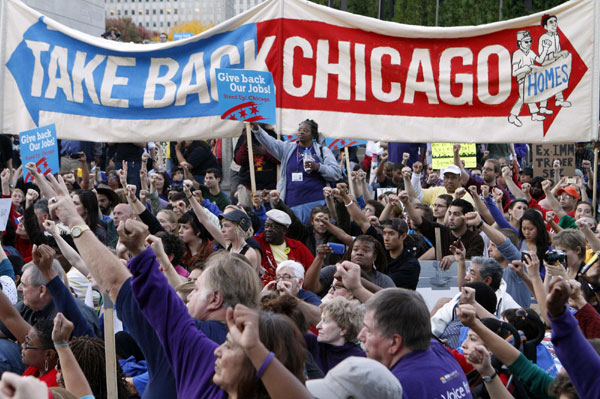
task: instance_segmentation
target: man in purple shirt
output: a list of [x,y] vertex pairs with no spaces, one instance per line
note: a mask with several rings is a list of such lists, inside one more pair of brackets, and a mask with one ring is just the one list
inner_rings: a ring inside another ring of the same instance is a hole
[[363,328],[358,337],[363,343],[366,349],[367,357],[378,361],[390,369],[400,382],[403,388],[403,398],[410,399],[450,398],[465,399],[472,397],[467,379],[460,366],[448,350],[436,340],[431,339],[431,328],[428,309],[420,295],[414,291],[401,288],[390,288],[378,292],[365,303],[366,309]]

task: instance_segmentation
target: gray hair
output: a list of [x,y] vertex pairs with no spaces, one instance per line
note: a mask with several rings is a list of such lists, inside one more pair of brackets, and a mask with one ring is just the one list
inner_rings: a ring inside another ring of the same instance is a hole
[[[36,287],[41,286],[46,284],[47,282],[43,275],[39,269],[32,260],[23,266],[22,271],[23,276],[27,270],[31,269],[31,273],[30,280],[29,284]],[[60,279],[64,282],[65,276],[64,270],[58,260],[54,259],[52,265],[53,268],[58,275]]]
[[490,276],[491,280],[490,287],[495,291],[499,289],[504,271],[501,265],[493,258],[480,256],[476,256],[471,259],[471,263],[476,263],[481,265],[480,274],[482,280]]

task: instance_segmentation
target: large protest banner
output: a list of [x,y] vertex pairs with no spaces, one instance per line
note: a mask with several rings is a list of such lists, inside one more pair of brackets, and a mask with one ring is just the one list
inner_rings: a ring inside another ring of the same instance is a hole
[[480,26],[440,28],[403,25],[355,15],[301,0],[270,0],[193,38],[168,43],[142,45],[114,42],[76,32],[43,16],[16,0],[1,0],[0,75],[0,124],[2,131],[14,133],[54,122],[61,138],[103,141],[137,141],[236,136],[239,132],[237,123],[220,119],[215,72],[219,68],[237,68],[272,72],[277,98],[277,127],[285,134],[293,134],[299,122],[307,118],[316,120],[325,137],[414,142],[567,142],[596,140],[598,121],[600,5],[596,0],[572,0],[546,12],[557,19],[549,24],[542,13]]

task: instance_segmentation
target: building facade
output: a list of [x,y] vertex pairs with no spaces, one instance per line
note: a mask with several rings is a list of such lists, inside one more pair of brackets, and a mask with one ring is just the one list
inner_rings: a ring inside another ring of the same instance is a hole
[[135,24],[151,30],[168,32],[172,27],[191,21],[198,21],[207,26],[216,25],[258,4],[264,0],[105,0],[105,14],[107,18],[131,18]]
[[46,16],[74,29],[96,36],[101,35],[105,30],[105,0],[64,0],[60,1],[38,0],[23,0],[25,4]]

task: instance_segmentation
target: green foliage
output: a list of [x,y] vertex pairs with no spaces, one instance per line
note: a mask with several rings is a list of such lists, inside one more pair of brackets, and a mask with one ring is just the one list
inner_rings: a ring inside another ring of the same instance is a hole
[[[454,26],[479,25],[499,21],[499,8],[502,3],[502,20],[507,20],[549,9],[567,1],[568,0],[439,0],[438,21],[438,26]],[[425,26],[435,26],[436,0],[381,0],[385,2],[384,17],[400,23]],[[347,12],[373,17],[377,17],[378,7],[378,0],[347,0]],[[394,1],[394,13],[393,18],[389,18],[390,1]],[[341,0],[334,0],[334,8],[341,9]],[[317,3],[328,6],[328,0],[311,0]]]
[[158,34],[157,32],[153,32],[148,30],[142,26],[139,26],[132,22],[132,18],[106,18],[105,23],[106,29],[108,32],[111,28],[115,28],[120,34],[120,41],[125,42],[141,43],[145,40],[149,40]]

